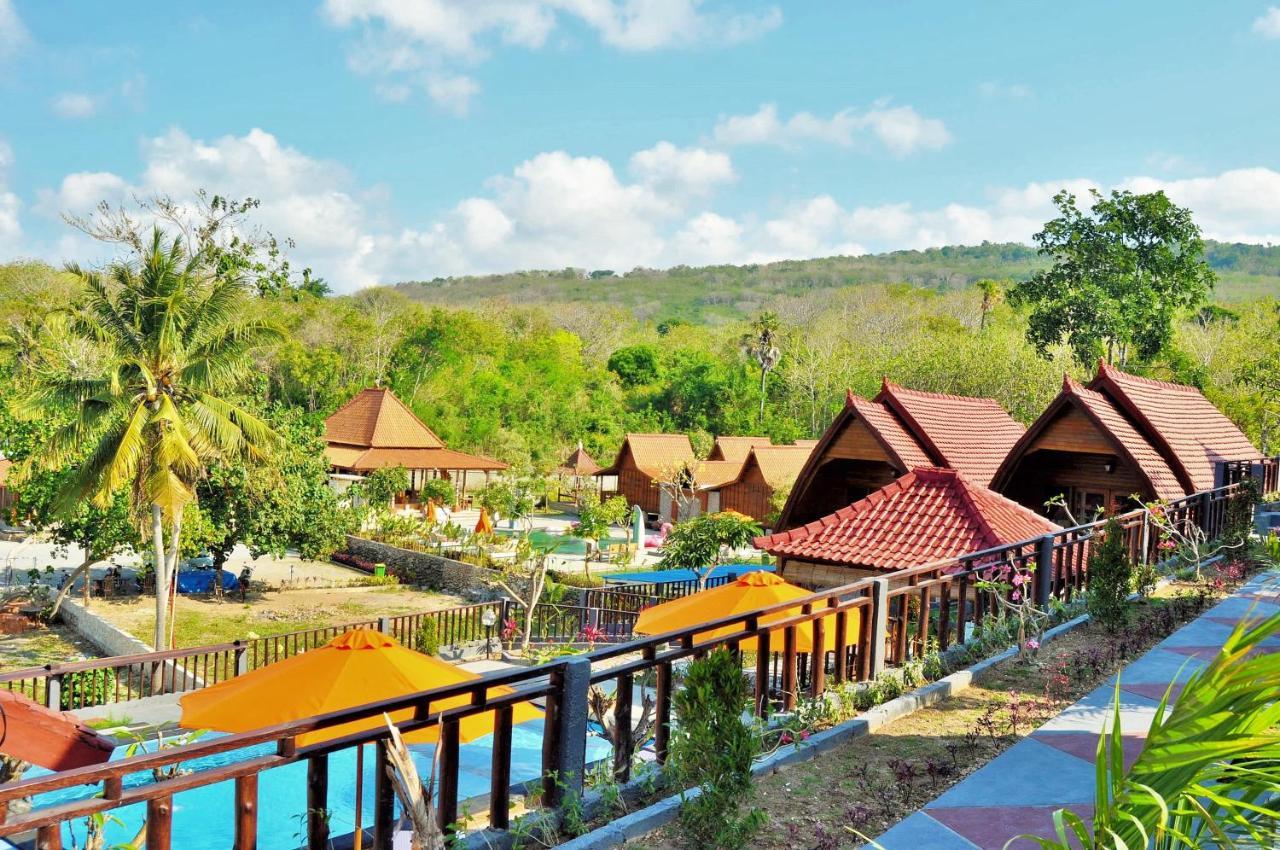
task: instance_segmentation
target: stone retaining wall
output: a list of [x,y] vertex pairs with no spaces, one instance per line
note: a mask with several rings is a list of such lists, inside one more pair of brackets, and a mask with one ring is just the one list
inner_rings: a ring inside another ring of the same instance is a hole
[[467,597],[479,602],[501,598],[506,595],[496,583],[500,578],[520,593],[525,593],[526,583],[523,579],[436,554],[410,550],[354,536],[347,535],[347,551],[352,555],[374,563],[386,563],[389,574],[396,576],[401,582]]

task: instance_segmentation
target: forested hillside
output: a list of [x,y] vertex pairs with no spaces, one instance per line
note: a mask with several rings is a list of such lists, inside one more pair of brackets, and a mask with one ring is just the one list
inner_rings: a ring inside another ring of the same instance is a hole
[[[412,299],[435,304],[462,304],[498,298],[514,303],[576,302],[603,303],[625,308],[641,319],[676,319],[710,323],[750,317],[773,297],[856,285],[904,283],[939,292],[965,288],[980,279],[1022,280],[1046,265],[1033,248],[1019,243],[985,244],[978,246],[958,246],[853,257],[838,257],[743,266],[675,267],[670,269],[525,271],[510,274],[404,282],[395,287]],[[1229,303],[1280,293],[1280,247],[1206,242],[1206,258],[1219,276],[1216,300]]]

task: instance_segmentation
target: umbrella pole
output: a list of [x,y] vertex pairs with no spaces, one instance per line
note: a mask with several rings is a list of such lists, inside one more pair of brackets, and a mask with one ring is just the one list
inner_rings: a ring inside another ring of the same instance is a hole
[[354,850],[362,850],[363,827],[362,822],[362,797],[363,775],[363,744],[358,744],[356,748],[356,772]]

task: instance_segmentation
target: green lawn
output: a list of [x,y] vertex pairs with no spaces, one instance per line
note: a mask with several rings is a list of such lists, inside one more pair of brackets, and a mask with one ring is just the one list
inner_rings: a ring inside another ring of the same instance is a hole
[[0,672],[4,672],[47,664],[77,660],[87,657],[96,657],[100,654],[69,630],[57,627],[32,631],[18,635],[0,635]]

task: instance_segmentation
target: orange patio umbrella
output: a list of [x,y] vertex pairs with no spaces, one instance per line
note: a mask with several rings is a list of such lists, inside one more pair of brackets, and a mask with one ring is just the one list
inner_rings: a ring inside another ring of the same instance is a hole
[[[791,600],[811,596],[813,592],[790,584],[771,572],[753,571],[719,587],[695,593],[648,608],[640,612],[634,627],[635,633],[653,635],[693,628],[701,624],[737,614],[742,614]],[[796,626],[796,648],[798,652],[810,652],[813,647],[813,628],[810,622]],[[697,644],[742,630],[741,623],[699,633],[694,637]],[[847,615],[846,645],[857,641],[860,619],[857,610]],[[823,618],[825,630],[823,643],[828,650],[835,650],[835,616],[831,615]],[[778,621],[802,613],[801,605],[766,615],[762,623]],[[753,651],[758,641],[752,638],[741,641],[740,648],[745,651]],[[781,650],[781,635],[771,635],[771,650]]]
[[[212,729],[228,732],[242,732],[454,684],[478,680],[479,676],[405,647],[392,638],[373,629],[359,628],[342,634],[324,646],[180,697],[182,727],[189,729]],[[383,726],[381,714],[377,716],[298,736],[299,745],[308,745]],[[490,734],[495,726],[493,710],[468,716],[459,723],[463,742]],[[513,709],[513,722],[519,723],[542,716],[540,711],[528,703],[519,703]],[[405,736],[406,743],[430,743],[438,739],[438,725]],[[432,712],[469,705],[470,696],[465,695],[431,703]],[[499,686],[488,689],[490,699],[513,692],[509,687]],[[411,718],[412,708],[391,713],[394,722]]]
[[437,510],[434,501],[428,501],[424,511],[425,516],[424,517],[428,523],[433,523],[437,522]]
[[99,734],[71,714],[50,709],[17,692],[0,689],[0,754],[56,771],[104,763],[109,759],[116,745],[112,740]]
[[492,534],[494,530],[493,522],[486,508],[482,507],[480,513],[475,529],[475,533],[480,534]]

